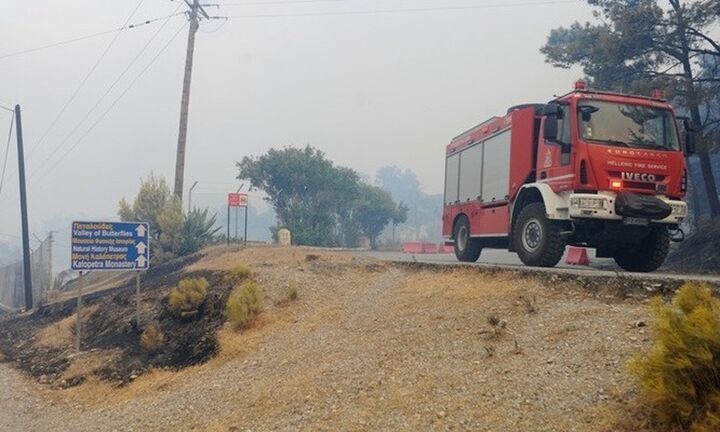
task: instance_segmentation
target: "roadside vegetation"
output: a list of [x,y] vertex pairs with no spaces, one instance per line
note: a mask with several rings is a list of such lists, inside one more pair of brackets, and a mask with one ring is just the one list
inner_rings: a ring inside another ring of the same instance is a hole
[[710,286],[688,283],[681,288],[670,303],[665,303],[659,298],[654,299],[651,308],[654,345],[650,351],[635,358],[630,364],[630,371],[639,378],[644,402],[651,410],[653,422],[668,430],[689,430],[695,432],[720,431],[720,300],[714,297]]
[[226,305],[226,315],[229,322],[237,329],[241,329],[249,327],[257,317],[263,309],[263,294],[261,289],[257,283],[253,281],[246,281],[235,290],[230,296]]
[[154,352],[161,348],[164,341],[164,335],[161,330],[160,325],[157,321],[153,321],[147,326],[141,335],[140,339],[140,343],[143,348],[150,352]]
[[122,221],[138,221],[149,222],[150,228],[151,246],[150,251],[152,261],[157,264],[195,253],[212,242],[213,238],[220,228],[215,226],[216,222],[216,215],[210,215],[207,209],[193,209],[187,214],[183,213],[181,203],[172,193],[164,177],[150,173],[141,183],[137,196],[130,202],[124,198],[120,201],[118,213]]
[[168,305],[173,314],[181,318],[190,318],[198,314],[199,309],[207,297],[209,284],[205,278],[192,278],[190,279],[184,279],[179,282],[177,287],[171,290],[168,299]]

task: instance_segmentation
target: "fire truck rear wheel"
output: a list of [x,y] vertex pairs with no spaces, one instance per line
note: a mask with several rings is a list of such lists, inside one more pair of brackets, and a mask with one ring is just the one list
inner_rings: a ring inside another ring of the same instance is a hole
[[523,263],[530,266],[553,267],[559,262],[563,255],[566,245],[561,235],[561,227],[547,218],[544,203],[532,203],[521,209],[513,229],[513,240],[515,250]]
[[480,241],[471,237],[470,224],[468,219],[466,216],[462,215],[457,221],[454,228],[454,246],[455,254],[458,260],[464,262],[473,262],[477,261],[481,253],[482,247]]
[[638,272],[651,272],[659,268],[663,263],[669,252],[670,239],[670,235],[666,227],[662,226],[654,226],[648,235],[637,245],[623,247],[616,253],[614,258],[616,263],[623,269],[627,271]]

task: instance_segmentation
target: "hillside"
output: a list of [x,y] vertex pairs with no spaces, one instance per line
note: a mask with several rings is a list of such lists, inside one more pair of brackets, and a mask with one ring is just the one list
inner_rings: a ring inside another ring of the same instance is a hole
[[[641,282],[626,278],[590,278],[471,268],[438,268],[433,266],[384,263],[343,253],[297,248],[256,247],[244,250],[213,248],[194,258],[192,264],[148,278],[143,296],[143,321],[158,319],[170,342],[168,349],[152,357],[137,350],[137,333],[132,328],[132,290],[125,289],[88,301],[86,352],[76,356],[72,349],[73,307],[61,302],[33,315],[2,320],[0,346],[7,359],[0,367],[0,383],[7,391],[2,399],[6,416],[0,417],[0,431],[24,429],[111,430],[427,430],[582,431],[648,430],[635,404],[635,387],[624,365],[636,353],[649,346],[646,303],[649,293],[672,291],[679,282]],[[238,262],[248,265],[265,294],[265,309],[250,329],[236,330],[225,323],[218,307],[231,288],[224,277]],[[208,311],[193,324],[173,323],[163,315],[166,293],[180,278],[203,275],[211,282]],[[298,300],[288,300],[288,289],[297,289]],[[125,334],[116,341],[110,335]]]

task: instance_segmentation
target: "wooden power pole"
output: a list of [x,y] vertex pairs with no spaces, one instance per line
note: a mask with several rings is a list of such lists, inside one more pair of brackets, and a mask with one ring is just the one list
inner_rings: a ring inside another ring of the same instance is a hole
[[189,103],[195,39],[195,35],[199,27],[199,22],[201,18],[210,19],[198,0],[185,0],[189,8],[188,15],[190,23],[189,28],[184,75],[180,116],[179,130],[176,159],[176,163],[174,187],[174,194],[182,201],[183,189],[186,147]]

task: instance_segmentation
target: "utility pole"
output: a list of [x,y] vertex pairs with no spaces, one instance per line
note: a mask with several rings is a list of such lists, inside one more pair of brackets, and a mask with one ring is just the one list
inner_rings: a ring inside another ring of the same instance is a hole
[[187,136],[188,115],[193,58],[195,41],[195,35],[199,27],[199,22],[201,18],[210,19],[198,0],[184,0],[189,8],[188,15],[190,23],[188,37],[184,75],[181,105],[179,131],[177,148],[174,193],[182,201],[184,176],[186,144]]
[[23,247],[23,270],[25,301],[25,308],[30,311],[33,307],[30,251],[29,240],[29,234],[27,204],[24,155],[21,113],[20,105],[15,105],[16,136],[17,142],[19,183],[21,214],[22,237]]

